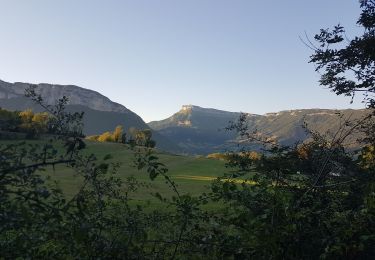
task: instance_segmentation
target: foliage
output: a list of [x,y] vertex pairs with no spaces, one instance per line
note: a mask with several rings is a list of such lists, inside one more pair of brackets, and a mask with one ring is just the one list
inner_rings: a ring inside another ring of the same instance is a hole
[[[165,165],[161,163],[151,147],[136,147],[135,163],[139,169],[146,169],[150,179],[163,178],[176,194],[170,199],[159,193],[154,194],[166,207],[150,212],[139,206],[131,206],[131,194],[140,184],[132,177],[123,182],[114,175],[118,165],[107,163],[108,156],[99,161],[92,155],[83,156],[80,151],[84,148],[79,142],[80,137],[68,132],[59,139],[73,149],[66,155],[61,155],[52,145],[56,140],[42,146],[32,145],[26,148],[16,144],[1,148],[2,156],[7,159],[2,161],[0,170],[3,176],[1,184],[1,217],[1,257],[58,258],[124,258],[128,259],[235,258],[239,259],[260,258],[328,258],[337,257],[368,258],[372,255],[374,210],[374,177],[333,140],[324,142],[322,136],[315,134],[314,141],[303,146],[283,147],[267,144],[267,154],[259,157],[244,156],[246,152],[236,154],[241,156],[231,158],[234,169],[243,174],[245,167],[239,170],[235,165],[235,160],[246,160],[248,172],[255,170],[259,173],[251,176],[254,184],[243,183],[239,185],[227,178],[214,181],[211,193],[194,196],[182,192],[170,176]],[[76,195],[68,200],[55,184],[51,186],[39,171],[43,168],[64,163],[85,180]],[[219,203],[223,207],[214,211],[203,209],[207,203]],[[332,174],[339,164],[345,166],[339,175]],[[78,138],[74,146],[71,141],[74,136]],[[353,176],[354,170],[359,176]]]
[[152,131],[149,129],[141,130],[135,129],[131,129],[130,132],[130,136],[128,142],[129,144],[137,146],[143,146],[147,147],[154,148],[156,144],[154,140],[152,140]]
[[46,112],[39,113],[35,113],[30,109],[25,110],[20,112],[13,112],[1,109],[0,114],[0,129],[4,131],[15,132],[19,132],[28,133],[32,135],[37,135],[48,132],[48,124],[50,119],[50,115]]
[[104,134],[98,135],[88,136],[86,139],[93,141],[106,142],[111,142],[129,144],[132,146],[141,146],[155,148],[156,142],[152,138],[152,131],[148,129],[140,130],[133,128],[129,129],[129,139],[127,139],[127,135],[128,134],[124,133],[123,126],[118,125],[112,133],[108,131],[103,133]]
[[14,112],[3,109],[0,108],[0,130],[5,131],[9,131],[14,132],[18,131],[19,126],[21,123],[21,118],[20,118],[18,113],[16,112]]
[[[81,150],[85,148],[80,129],[81,114],[68,114],[63,110],[68,99],[62,98],[55,107],[44,104],[42,99],[31,89],[28,95],[50,111],[55,119],[52,126],[59,134],[43,145],[35,144],[12,143],[0,147],[0,242],[0,254],[1,258],[79,258],[137,258],[137,254],[140,250],[134,241],[142,240],[147,235],[137,227],[137,223],[142,224],[143,217],[138,217],[141,213],[140,209],[129,209],[127,194],[135,190],[138,184],[134,179],[129,178],[125,184],[113,175],[119,165],[105,162],[108,158],[104,156],[103,161],[98,161],[94,155],[82,155]],[[67,199],[58,187],[50,183],[41,173],[49,167],[56,168],[59,164],[74,170],[84,181],[78,192],[72,198]],[[60,153],[52,145],[61,141],[66,149],[64,153]]]
[[113,141],[116,142],[121,142],[122,140],[121,141],[123,134],[123,127],[119,125],[119,126],[116,127],[113,133]]
[[361,150],[361,153],[359,159],[361,166],[367,169],[371,169],[369,168],[375,169],[375,147],[372,145],[368,145]]
[[26,109],[28,110],[21,111],[19,114],[21,121],[20,125],[18,127],[22,133],[23,132],[24,132],[36,135],[39,135],[43,133],[47,133],[49,129],[48,130],[48,126],[50,118],[49,114],[47,112],[35,113],[30,109]]
[[[30,89],[28,95],[43,106],[47,108],[54,118],[53,127],[58,134],[44,144],[11,143],[0,147],[1,156],[0,167],[0,257],[5,258],[81,258],[86,259],[97,258],[114,259],[177,258],[186,247],[184,240],[192,222],[195,202],[188,195],[180,195],[174,183],[167,174],[167,169],[153,154],[152,143],[144,147],[145,151],[137,155],[136,160],[139,169],[146,167],[151,179],[162,176],[174,190],[176,194],[172,201],[164,202],[174,208],[173,216],[164,211],[147,213],[140,207],[131,207],[129,195],[136,190],[139,184],[133,177],[123,182],[114,175],[119,165],[107,162],[110,156],[104,156],[103,160],[98,160],[95,155],[85,155],[80,152],[86,147],[80,130],[82,114],[67,114],[64,109],[67,99],[61,98],[56,106],[44,105],[42,98]],[[78,177],[83,180],[81,187],[73,197],[68,199],[56,184],[51,184],[42,173],[50,167],[54,169],[60,166],[67,167],[75,171]],[[64,153],[54,148],[54,144],[62,143],[66,149]],[[145,132],[146,140],[152,136]]]
[[112,133],[107,131],[108,132],[105,132],[98,137],[97,141],[102,142],[112,142],[114,141],[113,136],[113,134]]
[[37,133],[44,133],[48,131],[48,127],[49,115],[47,112],[43,112],[41,113],[37,113],[33,115],[32,122]]
[[[369,106],[375,107],[374,99],[375,87],[375,17],[375,2],[372,0],[362,0],[360,5],[362,10],[361,14],[356,24],[363,29],[363,34],[349,41],[346,37],[344,28],[340,25],[335,26],[333,30],[325,29],[321,29],[320,34],[315,35],[315,39],[320,46],[316,46],[310,42],[309,46],[315,51],[311,58],[310,62],[317,64],[316,71],[323,71],[320,81],[321,85],[330,87],[338,95],[342,94],[354,97],[355,93],[364,92]],[[345,45],[345,41],[349,42]]]
[[105,132],[100,135],[94,135],[86,137],[86,139],[93,141],[106,142],[115,142],[117,143],[122,142],[123,132],[123,127],[120,125],[118,125],[113,132],[108,132],[110,131]]
[[[289,147],[269,142],[267,138],[261,141],[256,133],[247,131],[247,124],[243,116],[237,121],[228,128],[236,130],[252,142],[263,142],[265,154],[255,161],[243,156],[233,156],[229,164],[237,169],[238,177],[251,171],[250,180],[255,181],[256,185],[236,185],[232,182],[217,182],[213,184],[211,197],[226,204],[224,217],[216,218],[221,226],[230,226],[237,239],[232,248],[232,255],[242,258],[286,258],[291,259],[342,258],[354,258],[369,259],[374,253],[373,245],[375,237],[371,234],[375,231],[374,220],[374,169],[362,167],[365,158],[373,161],[373,157],[367,156],[356,159],[343,148],[342,143],[354,130],[351,124],[344,124],[332,140],[316,132],[310,132],[312,142]],[[222,229],[223,237],[228,236]],[[354,123],[357,129],[361,125]],[[366,153],[370,151],[364,148]]]

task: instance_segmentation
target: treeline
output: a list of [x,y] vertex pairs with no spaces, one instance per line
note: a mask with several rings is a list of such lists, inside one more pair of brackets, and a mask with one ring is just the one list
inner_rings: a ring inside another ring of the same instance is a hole
[[[42,134],[53,134],[56,132],[53,116],[47,112],[42,112],[36,113],[31,110],[33,109],[27,109],[23,111],[11,111],[0,108],[0,132],[7,133],[6,137],[12,136],[11,133],[24,133],[26,138],[34,138],[38,137]],[[133,146],[140,146],[155,147],[156,143],[152,138],[152,131],[149,129],[141,130],[131,127],[126,134],[122,125],[118,125],[113,131],[107,131],[99,135],[94,135],[86,137],[87,140],[102,142],[111,142],[129,144]]]
[[234,158],[235,157],[247,158],[251,160],[258,160],[261,158],[262,154],[255,151],[249,151],[245,152],[239,152],[217,153],[212,153],[207,155],[206,158],[211,159],[216,159],[226,161],[228,161]]
[[33,137],[41,134],[48,133],[52,132],[52,128],[51,128],[49,123],[51,119],[51,115],[46,112],[35,113],[30,109],[22,111],[10,111],[0,108],[0,130],[7,132],[26,133],[29,137]]
[[92,135],[85,138],[92,141],[105,142],[110,142],[128,144],[132,146],[142,146],[151,147],[151,148],[155,147],[156,143],[152,138],[152,131],[149,129],[140,130],[132,127],[128,131],[128,133],[125,132],[122,125],[118,125],[113,132],[107,131],[99,135]]

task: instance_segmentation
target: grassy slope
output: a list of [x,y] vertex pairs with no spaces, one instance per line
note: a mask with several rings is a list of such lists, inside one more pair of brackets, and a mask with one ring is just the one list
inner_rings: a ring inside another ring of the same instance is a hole
[[[158,153],[157,155],[160,159],[167,167],[169,169],[169,173],[178,185],[180,191],[184,193],[198,194],[207,190],[208,181],[202,180],[194,180],[177,178],[173,178],[181,175],[196,176],[222,176],[226,171],[224,164],[224,162],[216,160],[186,156],[173,155],[164,153]],[[171,195],[173,194],[171,190],[165,183],[163,177],[158,177],[155,181],[150,181],[149,177],[146,171],[139,171],[133,167],[133,152],[122,145],[118,144],[104,143],[89,143],[87,151],[96,154],[99,158],[103,157],[107,154],[111,154],[114,158],[110,161],[117,162],[121,162],[121,166],[118,172],[119,176],[123,178],[133,175],[139,180],[147,183],[151,187],[140,189],[137,193],[137,199],[142,200],[152,198],[149,192],[158,192],[162,194]]]
[[[221,176],[228,171],[225,167],[224,162],[219,160],[169,154],[158,152],[157,155],[160,159],[166,165],[169,170],[169,175],[174,179],[178,186],[180,193],[199,194],[203,192],[208,191],[208,187],[210,183],[209,178],[204,178],[200,179],[195,177],[190,179],[183,176],[203,176],[212,177]],[[87,149],[84,150],[84,153],[89,154],[94,153],[99,160],[109,153],[113,158],[109,161],[122,163],[117,173],[120,178],[125,179],[133,174],[139,181],[144,182],[147,186],[140,188],[133,196],[134,200],[144,202],[150,200],[155,202],[155,198],[150,194],[157,192],[168,197],[174,195],[170,187],[165,183],[163,178],[159,177],[152,181],[150,180],[146,171],[138,171],[133,165],[133,153],[125,146],[121,144],[91,142],[87,142]],[[58,166],[54,172],[52,169],[47,169],[47,174],[50,175],[52,180],[58,181],[59,185],[69,197],[75,194],[81,182],[80,178],[68,168],[63,166]],[[1,143],[8,143],[16,141],[2,140]],[[43,141],[26,141],[33,143]]]

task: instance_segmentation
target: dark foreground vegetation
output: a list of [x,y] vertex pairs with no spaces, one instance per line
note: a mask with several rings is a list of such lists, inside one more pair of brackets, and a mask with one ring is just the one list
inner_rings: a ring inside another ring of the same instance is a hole
[[[139,169],[145,169],[151,180],[162,178],[169,185],[174,197],[155,194],[164,207],[146,212],[143,207],[131,205],[131,195],[140,184],[135,178],[119,179],[116,174],[119,165],[108,162],[108,155],[101,158],[83,152],[86,145],[81,132],[83,114],[67,114],[64,109],[67,100],[63,97],[54,108],[44,104],[40,96],[30,87],[27,95],[46,108],[52,120],[48,120],[53,140],[44,144],[21,145],[17,142],[0,146],[0,257],[6,259],[22,258],[41,259],[221,259],[313,259],[324,258],[371,259],[375,254],[375,126],[372,113],[361,119],[353,121],[342,118],[342,127],[334,133],[323,134],[307,130],[313,141],[289,147],[281,146],[266,139],[259,140],[256,133],[248,131],[245,117],[241,116],[238,121],[231,123],[228,129],[236,131],[250,142],[262,142],[265,150],[261,156],[250,156],[250,151],[244,150],[240,153],[230,153],[225,157],[228,167],[232,168],[231,174],[212,182],[210,191],[196,196],[181,192],[169,174],[166,166],[155,156],[153,148],[146,145],[133,147],[135,156],[134,161]],[[310,59],[323,71],[321,84],[329,86],[337,94],[353,95],[364,90],[367,94],[369,111],[374,110],[375,54],[375,1],[361,1],[362,13],[358,22],[364,29],[364,35],[353,40],[344,49],[334,49],[335,45],[343,42],[344,30],[338,25],[333,31],[323,30],[315,38],[319,45]],[[56,186],[43,176],[43,171],[47,169],[58,169],[62,165],[74,171],[83,181],[75,195],[68,197]],[[356,132],[362,132],[362,149],[349,153],[342,145],[346,138]],[[251,176],[250,182],[237,183],[232,181],[251,172],[257,172]],[[204,204],[215,203],[222,205],[216,210],[206,210]],[[59,152],[53,145],[62,141],[65,149],[64,153]],[[355,77],[346,78],[346,70],[354,71]]]

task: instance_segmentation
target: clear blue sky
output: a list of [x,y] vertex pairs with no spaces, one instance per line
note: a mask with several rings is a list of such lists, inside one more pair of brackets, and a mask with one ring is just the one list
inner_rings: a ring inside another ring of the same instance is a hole
[[147,121],[162,119],[179,110],[184,103],[233,111],[241,111],[261,114],[275,111],[298,108],[354,108],[363,106],[360,102],[351,106],[348,98],[339,97],[318,85],[318,74],[314,72],[314,66],[307,63],[311,52],[298,38],[306,32],[312,37],[321,28],[331,27],[339,22],[347,28],[347,36],[351,39],[359,29],[354,24],[360,12],[357,0],[289,0],[285,1],[219,0],[66,0],[0,0],[0,79],[12,82],[19,81],[37,83],[73,84],[98,91],[134,111]]

